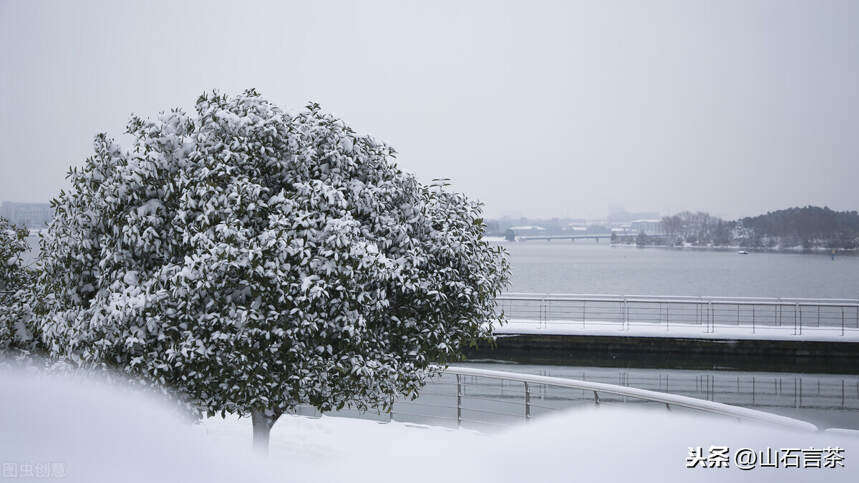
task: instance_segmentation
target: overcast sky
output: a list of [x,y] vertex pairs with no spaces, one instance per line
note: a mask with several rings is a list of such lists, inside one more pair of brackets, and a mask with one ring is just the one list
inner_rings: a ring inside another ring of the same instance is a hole
[[216,88],[231,94],[252,87],[291,112],[314,100],[358,129],[384,140],[399,150],[399,165],[424,180],[450,176],[456,189],[485,202],[487,215],[604,217],[610,204],[622,204],[629,210],[705,210],[730,218],[796,205],[827,205],[836,209],[859,209],[859,1],[575,1],[267,2],[95,2],[0,0],[0,200],[47,201],[65,186],[65,169],[91,155],[93,134],[104,131],[119,137],[131,112],[149,116],[174,106],[190,110],[199,93]]

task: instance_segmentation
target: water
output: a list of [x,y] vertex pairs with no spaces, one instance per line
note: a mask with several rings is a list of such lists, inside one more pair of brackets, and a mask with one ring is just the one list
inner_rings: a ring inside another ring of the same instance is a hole
[[563,241],[504,242],[503,246],[509,251],[512,270],[512,283],[509,291],[522,292],[597,294],[783,297],[834,298],[859,298],[859,256],[839,255],[833,261],[828,254],[770,253],[755,253],[740,255],[733,251],[617,247],[579,240],[574,243]]

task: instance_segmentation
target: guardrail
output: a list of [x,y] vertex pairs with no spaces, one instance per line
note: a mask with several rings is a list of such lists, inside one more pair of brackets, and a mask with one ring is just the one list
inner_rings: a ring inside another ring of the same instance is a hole
[[[351,409],[336,411],[333,415],[353,417],[457,427],[498,428],[560,411],[591,406],[600,406],[620,404],[660,408],[664,410],[697,412],[772,425],[803,431],[817,431],[818,427],[811,423],[762,411],[680,395],[611,384],[571,379],[457,366],[451,366],[421,390],[419,399],[413,400],[396,400],[390,412],[361,412]],[[319,412],[309,407],[298,407],[297,413],[317,417]]]
[[455,366],[446,368],[445,373],[456,375],[456,417],[457,425],[461,425],[466,419],[464,411],[473,410],[464,405],[464,400],[470,397],[486,399],[482,394],[469,394],[467,388],[469,382],[468,378],[480,378],[498,381],[504,381],[522,385],[521,399],[518,404],[520,417],[526,421],[532,419],[532,408],[537,407],[553,410],[532,400],[532,393],[546,386],[584,391],[593,393],[593,405],[599,406],[602,400],[600,394],[608,394],[641,401],[662,404],[669,410],[673,407],[690,409],[701,412],[806,431],[818,431],[817,426],[808,422],[766,412],[678,395],[616,385],[562,378]]
[[794,335],[801,335],[804,328],[828,329],[843,336],[848,329],[859,329],[859,299],[764,298],[760,297],[713,297],[630,295],[509,293],[498,297],[496,301],[509,320],[532,321],[540,327],[546,327],[548,323],[577,324],[585,329],[589,323],[619,325],[621,329],[628,330],[631,324],[663,325],[667,331],[672,326],[699,326],[705,333],[714,333],[717,327],[731,326],[748,328],[753,333],[771,328],[792,329]]

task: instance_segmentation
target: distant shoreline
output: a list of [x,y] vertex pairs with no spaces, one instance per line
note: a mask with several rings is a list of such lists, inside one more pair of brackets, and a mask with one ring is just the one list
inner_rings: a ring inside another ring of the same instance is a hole
[[[797,247],[754,247],[732,246],[695,246],[691,245],[681,246],[672,246],[652,244],[638,245],[634,243],[615,243],[608,244],[609,247],[630,248],[642,248],[670,250],[710,251],[719,252],[733,252],[744,250],[750,253],[773,253],[796,254],[825,255],[830,255],[833,249],[822,247],[813,247],[809,248]],[[513,242],[500,236],[486,236],[482,240],[493,243],[548,243],[544,240],[532,240],[525,242]],[[859,256],[859,249],[853,249],[835,248],[835,256]]]
[[853,249],[814,247],[807,248],[799,247],[754,247],[732,246],[688,246],[644,245],[640,245],[624,243],[613,243],[609,246],[615,247],[630,248],[656,248],[670,250],[688,250],[711,251],[737,251],[744,250],[750,253],[779,253],[802,254],[830,255],[834,249],[836,255],[843,255],[852,256],[859,255],[859,250]]

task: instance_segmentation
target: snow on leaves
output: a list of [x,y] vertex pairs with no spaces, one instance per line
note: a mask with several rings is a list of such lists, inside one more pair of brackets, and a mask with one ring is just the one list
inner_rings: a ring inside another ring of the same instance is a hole
[[29,231],[25,228],[12,225],[4,218],[0,218],[0,355],[8,350],[25,351],[33,349],[34,340],[31,328],[28,325],[32,318],[32,301],[26,289],[30,285],[33,274],[30,268],[24,266],[23,254],[29,249],[26,240]]
[[368,136],[361,136],[314,104],[294,116],[284,112],[252,91],[233,98],[215,94],[200,96],[193,115],[175,109],[152,120],[132,119],[127,128],[136,143],[127,152],[102,134],[96,138],[94,155],[68,175],[73,188],[56,199],[56,217],[42,243],[43,269],[39,284],[51,305],[41,329],[44,341],[55,355],[91,363],[105,362],[176,388],[210,413],[226,411],[247,414],[258,409],[277,415],[303,402],[325,410],[344,406],[383,407],[397,395],[414,395],[434,371],[432,364],[456,359],[465,346],[490,333],[492,321],[500,321],[493,299],[507,283],[509,268],[504,252],[484,242],[480,205],[459,194],[424,186],[394,165],[394,150]]

